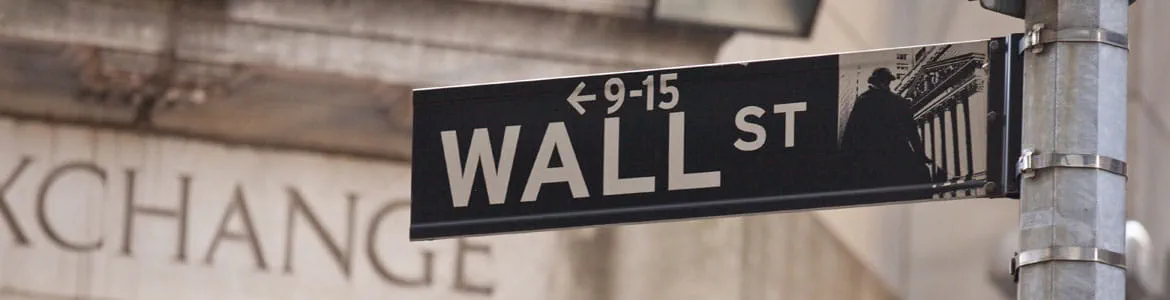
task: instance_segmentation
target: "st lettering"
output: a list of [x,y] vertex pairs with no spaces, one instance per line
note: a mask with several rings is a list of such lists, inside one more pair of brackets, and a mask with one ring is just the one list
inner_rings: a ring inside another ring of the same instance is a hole
[[[603,132],[603,152],[600,159],[581,156],[595,153],[578,153],[565,122],[552,122],[542,127],[513,125],[502,128],[479,128],[469,131],[443,131],[439,133],[453,208],[470,206],[475,178],[481,174],[486,187],[480,193],[486,196],[488,205],[502,205],[509,201],[508,189],[511,179],[520,177],[513,173],[517,164],[530,164],[531,170],[521,188],[520,202],[541,201],[541,186],[552,183],[568,184],[568,195],[545,195],[545,197],[560,197],[579,199],[592,197],[586,178],[601,177],[601,194],[605,196],[655,192],[656,182],[664,180],[668,191],[716,188],[721,186],[721,173],[717,170],[698,171],[686,166],[686,114],[682,110],[668,113],[667,144],[661,145],[667,149],[667,161],[664,178],[647,174],[619,174],[623,160],[620,142],[642,142],[634,138],[622,139],[621,117],[612,116],[605,118]],[[582,163],[598,163],[602,164],[602,174],[587,174],[582,171]],[[539,145],[518,145],[522,135],[539,135]],[[536,155],[533,161],[515,161],[517,151],[534,151]],[[471,135],[469,144],[460,145],[459,137],[467,134]],[[553,155],[562,163],[559,167],[550,165]],[[493,141],[491,136],[503,136]]]
[[[757,123],[752,122],[749,118],[757,120],[767,117],[767,111],[763,108],[756,106],[748,106],[740,109],[735,116],[734,122],[737,129],[752,136],[752,139],[737,139],[733,144],[739,151],[756,151],[764,146],[768,136],[765,128]],[[784,118],[784,132],[783,136],[785,149],[795,147],[796,143],[796,122],[797,112],[803,112],[807,110],[807,102],[799,102],[795,103],[777,104],[773,106],[772,113]]]

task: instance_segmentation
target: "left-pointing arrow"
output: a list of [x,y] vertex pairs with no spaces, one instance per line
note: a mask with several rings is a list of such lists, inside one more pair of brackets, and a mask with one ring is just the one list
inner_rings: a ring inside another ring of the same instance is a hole
[[573,92],[567,99],[567,102],[582,116],[585,112],[585,108],[579,103],[583,102],[587,102],[596,100],[596,95],[580,95],[586,85],[582,82],[578,84],[578,85]]

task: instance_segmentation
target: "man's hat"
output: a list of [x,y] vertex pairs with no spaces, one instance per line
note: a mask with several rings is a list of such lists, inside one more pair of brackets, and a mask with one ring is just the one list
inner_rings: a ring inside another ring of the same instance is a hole
[[869,83],[874,84],[883,83],[887,83],[891,82],[896,79],[892,72],[887,68],[878,68],[874,70],[868,80]]

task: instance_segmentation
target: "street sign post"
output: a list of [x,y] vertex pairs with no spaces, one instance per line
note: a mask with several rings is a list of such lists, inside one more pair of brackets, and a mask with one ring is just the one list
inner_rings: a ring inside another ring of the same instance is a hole
[[1126,217],[1126,121],[1127,105],[1128,9],[1133,0],[1028,0],[1015,3],[1028,31],[1020,46],[1023,51],[1024,126],[1022,144],[1025,149],[1019,165],[1025,175],[1021,180],[1019,222],[1020,250],[1011,260],[1011,273],[1018,281],[1017,299],[1075,299],[1118,300],[1127,298]]
[[965,198],[1010,196],[1014,191],[1014,165],[1019,142],[1018,93],[1012,75],[1019,72],[1018,55],[1007,50],[1013,39],[996,39],[795,58],[681,67],[489,84],[421,89],[414,92],[411,240],[420,240],[598,225]]

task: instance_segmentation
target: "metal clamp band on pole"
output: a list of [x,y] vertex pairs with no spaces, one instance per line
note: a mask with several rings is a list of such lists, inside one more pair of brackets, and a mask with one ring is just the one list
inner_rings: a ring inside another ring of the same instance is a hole
[[1042,53],[1045,45],[1050,43],[1063,42],[1075,42],[1098,43],[1104,44],[1128,50],[1128,37],[1123,34],[1099,28],[1070,28],[1057,30],[1049,29],[1045,29],[1045,24],[1034,24],[1032,30],[1027,32],[1020,42],[1021,44],[1020,51],[1030,50],[1034,53]]
[[1069,154],[1061,153],[1039,154],[1030,149],[1025,149],[1017,162],[1019,173],[1026,178],[1031,178],[1035,176],[1035,170],[1056,167],[1079,168],[1088,168],[1099,169],[1125,177],[1127,176],[1127,163],[1121,160],[1107,156],[1088,154]]
[[1127,269],[1125,255],[1120,253],[1098,248],[1084,247],[1049,247],[1051,248],[1026,250],[1018,253],[1012,258],[1010,274],[1017,283],[1018,281],[1019,269],[1030,265],[1054,261],[1068,261],[1091,262],[1105,264],[1123,269]]

